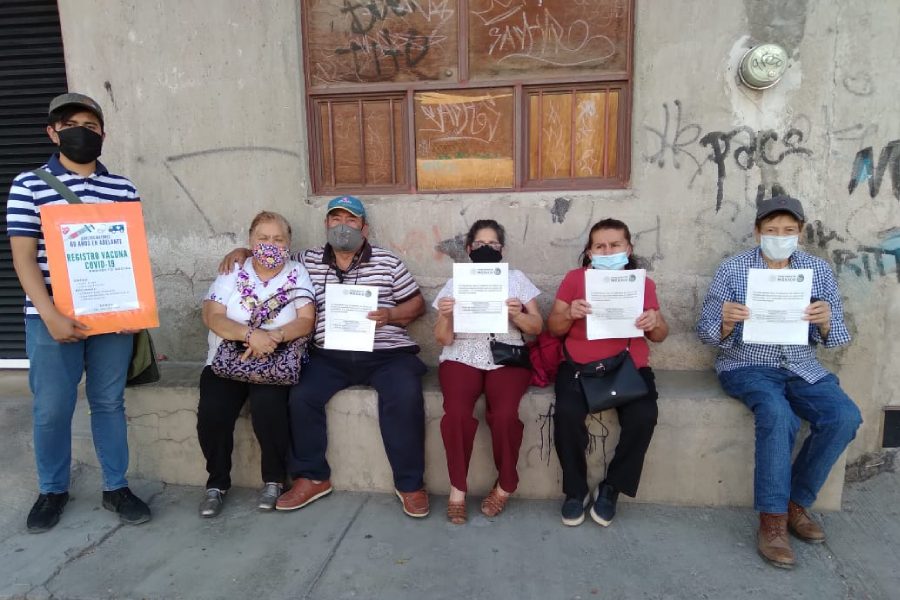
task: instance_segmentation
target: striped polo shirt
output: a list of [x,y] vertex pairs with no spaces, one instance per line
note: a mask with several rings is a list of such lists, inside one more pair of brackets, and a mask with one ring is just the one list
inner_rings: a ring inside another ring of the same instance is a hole
[[[316,328],[314,345],[324,349],[325,329],[325,286],[330,283],[376,286],[379,291],[378,308],[392,308],[420,294],[420,289],[401,259],[388,250],[373,246],[366,242],[354,258],[350,266],[345,272],[336,267],[334,254],[330,246],[307,249],[297,255],[297,260],[305,266],[312,280],[315,292],[317,311]],[[384,350],[415,347],[415,342],[409,337],[405,327],[389,324],[375,329],[374,350]]]
[[[42,206],[54,204],[69,204],[62,196],[30,171],[19,174],[13,181],[10,189],[7,207],[7,233],[9,237],[23,236],[37,238],[37,262],[43,274],[48,293],[52,296],[50,275],[47,263],[45,243],[41,229],[40,211]],[[67,170],[61,163],[58,154],[54,154],[41,168],[53,174],[86,204],[122,201],[139,201],[140,199],[132,182],[123,176],[111,174],[98,160],[94,174],[85,177]],[[26,295],[25,306],[26,318],[39,318],[39,314]]]

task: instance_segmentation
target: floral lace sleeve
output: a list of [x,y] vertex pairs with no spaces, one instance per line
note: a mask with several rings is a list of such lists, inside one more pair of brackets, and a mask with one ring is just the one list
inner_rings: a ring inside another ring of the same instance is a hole
[[307,271],[303,265],[298,263],[293,268],[288,277],[291,282],[291,286],[295,288],[293,295],[295,308],[298,309],[315,300],[315,293],[312,281]]

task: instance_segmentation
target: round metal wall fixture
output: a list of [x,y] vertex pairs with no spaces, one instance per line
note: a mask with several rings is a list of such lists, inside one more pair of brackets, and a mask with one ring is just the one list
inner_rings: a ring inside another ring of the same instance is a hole
[[762,90],[774,86],[782,77],[787,67],[787,54],[783,47],[776,44],[763,44],[750,48],[741,59],[739,70],[739,76],[743,84],[753,89]]

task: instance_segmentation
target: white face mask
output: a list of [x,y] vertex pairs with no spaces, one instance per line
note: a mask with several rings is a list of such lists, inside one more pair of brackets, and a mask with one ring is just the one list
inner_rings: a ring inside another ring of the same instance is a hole
[[791,236],[778,236],[760,235],[760,246],[764,255],[771,260],[779,261],[788,259],[798,246],[799,236],[795,235]]

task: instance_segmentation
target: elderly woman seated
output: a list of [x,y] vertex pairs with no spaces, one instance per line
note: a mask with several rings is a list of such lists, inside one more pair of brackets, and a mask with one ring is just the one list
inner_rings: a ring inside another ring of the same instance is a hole
[[201,517],[214,517],[220,513],[225,495],[231,484],[230,476],[234,426],[244,403],[249,398],[252,424],[261,452],[262,489],[258,503],[260,510],[272,510],[286,480],[286,460],[289,446],[288,392],[298,377],[305,354],[305,342],[315,323],[314,291],[308,273],[300,263],[289,259],[291,227],[282,215],[264,211],[255,216],[250,226],[249,239],[252,255],[228,273],[217,277],[203,302],[202,313],[204,324],[210,329],[207,365],[201,374],[197,429],[209,476],[205,495],[199,510]]

